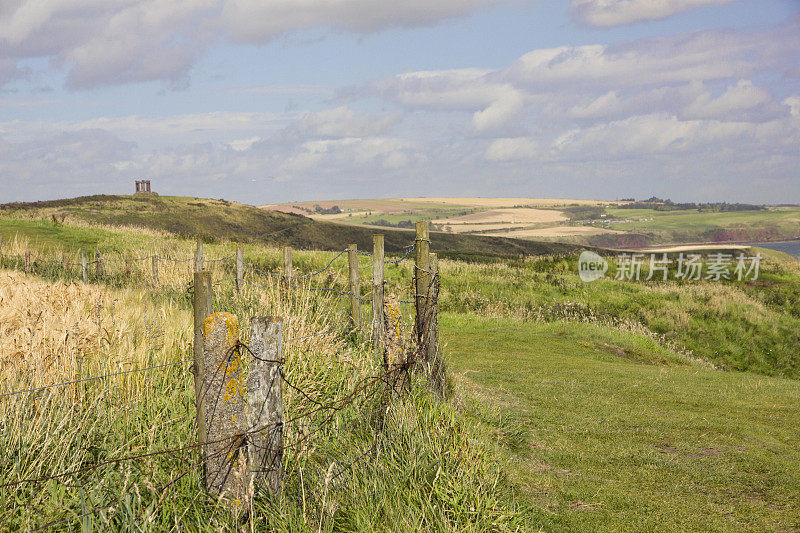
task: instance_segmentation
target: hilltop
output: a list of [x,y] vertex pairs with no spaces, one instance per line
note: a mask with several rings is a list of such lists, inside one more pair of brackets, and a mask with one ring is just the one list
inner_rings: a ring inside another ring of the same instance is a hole
[[[280,246],[286,245],[301,249],[340,250],[353,242],[363,249],[372,249],[372,234],[384,233],[387,253],[400,252],[413,236],[409,230],[388,228],[368,228],[315,220],[303,215],[267,210],[231,201],[188,197],[95,195],[68,199],[26,203],[0,204],[0,215],[7,219],[53,221],[57,224],[65,219],[76,220],[91,224],[127,227],[142,227],[209,242],[224,240]],[[437,233],[432,245],[434,251],[463,257],[471,255],[533,255],[571,253],[579,248],[574,245],[537,242],[499,237]],[[16,230],[24,232],[25,228],[19,225]]]

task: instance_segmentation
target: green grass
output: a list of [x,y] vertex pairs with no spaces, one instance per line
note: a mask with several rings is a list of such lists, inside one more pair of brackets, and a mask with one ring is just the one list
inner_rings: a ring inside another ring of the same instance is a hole
[[[566,530],[570,531],[789,530],[800,527],[800,435],[796,422],[800,413],[800,265],[781,254],[769,253],[758,282],[624,282],[607,279],[587,284],[578,279],[575,254],[507,258],[483,250],[450,251],[438,264],[442,275],[441,338],[454,381],[452,398],[443,404],[429,397],[418,376],[414,390],[387,419],[378,453],[347,473],[335,496],[338,508],[327,510],[320,490],[331,461],[346,463],[374,444],[376,404],[366,402],[341,414],[336,430],[324,433],[306,456],[286,463],[294,469],[287,481],[287,497],[278,511],[262,499],[256,505],[259,526],[276,530],[409,531]],[[45,394],[18,403],[16,412],[38,415],[0,418],[0,460],[1,481],[40,475],[131,453],[133,448],[154,451],[193,442],[191,380],[180,366],[156,375],[135,398],[92,384],[95,402],[79,406]],[[189,528],[233,530],[236,524],[203,497],[195,473],[183,478],[159,505],[160,487],[187,468],[181,455],[149,459],[138,466],[111,466],[57,483],[0,493],[0,523],[19,530],[67,515],[72,518],[120,496],[118,512],[91,515],[96,529],[176,530],[176,515]],[[195,242],[174,236],[147,235],[136,231],[55,225],[35,217],[22,220],[0,216],[4,244],[16,234],[28,239],[35,258],[95,246],[112,258],[156,252],[190,257]],[[290,353],[289,375],[328,400],[342,394],[374,361],[368,336],[336,336],[327,344]],[[287,309],[255,290],[236,297],[229,285],[220,284],[216,309],[234,312],[244,325],[252,314],[284,314],[297,324],[301,317],[345,321],[347,305],[334,299],[295,300]],[[153,290],[145,276],[123,275],[123,262],[109,262],[107,285],[148,291],[150,303],[139,313],[149,321],[167,301],[189,312],[188,271],[181,265],[167,285]],[[281,271],[281,251],[253,240],[244,245],[245,260],[266,271]],[[407,262],[386,268],[387,290],[408,299],[412,266]],[[293,259],[299,274],[324,267],[336,253],[297,250]],[[347,291],[344,256],[318,283]],[[236,246],[226,238],[215,238],[205,247],[207,257],[229,256]],[[132,329],[126,336],[141,347],[151,343],[153,332]],[[161,346],[169,361],[187,356],[186,346]],[[51,280],[64,277],[43,261],[37,274]],[[362,277],[368,275],[370,258],[360,257]],[[231,276],[230,270],[217,266],[215,279]],[[310,407],[296,394],[292,410]],[[122,347],[104,347],[124,360]],[[103,324],[127,332],[126,324]],[[447,236],[433,234],[434,246]],[[733,371],[714,370],[707,362]],[[6,266],[21,267],[6,257]],[[140,513],[153,521],[143,525]]]
[[[375,396],[360,394],[328,421],[329,411],[316,412],[312,398],[327,403],[347,396],[361,378],[379,372],[369,334],[338,333],[284,345],[286,378],[311,396],[307,398],[286,386],[286,418],[309,412],[287,434],[285,491],[278,507],[262,493],[253,503],[253,527],[273,531],[516,531],[526,526],[518,494],[473,422],[448,403],[432,399],[420,375],[409,394],[388,401],[383,385]],[[195,443],[193,386],[189,362],[142,373],[0,398],[0,484],[80,470],[63,478],[0,488],[0,531],[33,530],[55,520],[52,530],[223,531],[238,531],[241,524],[202,491],[195,448],[183,449]],[[141,274],[126,275],[109,252],[106,278],[92,281],[101,286],[104,297],[86,303],[86,313],[97,317],[98,344],[79,354],[82,366],[54,365],[48,371],[65,373],[64,380],[178,361],[191,356],[189,273],[184,263],[157,287]],[[289,303],[278,288],[248,287],[237,295],[229,281],[215,284],[214,310],[237,314],[245,341],[251,315],[284,316],[288,332],[313,334],[347,322],[347,301],[324,293],[295,292]],[[123,231],[94,231],[91,243],[118,247],[119,255],[141,256],[154,249],[189,256],[194,242]],[[32,231],[30,244],[38,278],[52,281],[76,278],[75,267],[67,276],[44,261],[52,248],[80,245],[81,228],[66,227],[63,234]],[[5,378],[0,393],[26,388],[49,358],[38,352],[18,362],[4,361]],[[281,250],[247,244],[245,260],[276,272]],[[295,264],[301,274],[328,264],[333,252],[296,252]],[[346,263],[341,259],[317,284],[345,288]],[[31,336],[43,325],[23,308],[22,326]],[[219,257],[232,251],[232,243],[207,245],[207,256]],[[167,304],[187,317],[181,324],[162,311]],[[306,446],[297,448],[301,431],[312,431]],[[231,272],[217,265],[213,279],[227,277]],[[332,468],[341,475],[326,485],[326,473]],[[117,458],[145,454],[144,458],[116,463]],[[5,266],[22,267],[6,255]],[[141,238],[148,242],[144,249],[137,248]]]
[[796,427],[800,411],[800,383],[792,380],[709,370],[690,364],[674,364],[653,364],[668,356],[642,339],[593,325],[568,323],[542,324],[470,315],[446,315],[441,318],[441,333],[449,363],[464,389],[466,410],[483,423],[488,437],[495,440],[514,479],[520,483],[532,506],[529,526],[559,531],[791,530],[800,526],[800,433]]
[[518,317],[533,321],[566,319],[607,324],[660,338],[721,367],[796,378],[800,377],[800,360],[796,354],[800,343],[800,267],[795,260],[765,259],[758,280],[742,282],[688,281],[647,282],[643,281],[619,281],[608,278],[590,283],[582,282],[577,274],[576,257],[563,258],[534,258],[483,264],[443,263],[440,269],[443,274],[441,308],[446,312]]
[[[766,210],[722,212],[699,212],[695,210],[673,211],[658,211],[647,209],[630,209],[610,208],[605,211],[616,218],[652,218],[652,220],[610,224],[606,227],[641,235],[650,244],[690,242],[715,242],[736,241],[745,242],[794,239],[800,237],[800,209],[791,207],[771,207]],[[602,235],[588,241],[599,246],[610,245],[614,239],[624,239],[611,235]]]

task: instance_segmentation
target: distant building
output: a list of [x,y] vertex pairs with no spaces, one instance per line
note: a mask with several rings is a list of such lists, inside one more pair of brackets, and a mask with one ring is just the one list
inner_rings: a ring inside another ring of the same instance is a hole
[[135,180],[135,195],[150,195],[157,196],[157,193],[151,191],[151,185],[150,180]]

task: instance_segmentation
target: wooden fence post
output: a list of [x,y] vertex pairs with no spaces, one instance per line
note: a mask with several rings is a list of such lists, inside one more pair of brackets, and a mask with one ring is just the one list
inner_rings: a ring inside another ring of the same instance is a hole
[[203,247],[203,243],[200,241],[198,241],[197,244],[194,262],[194,272],[201,272],[204,268]]
[[283,248],[283,254],[284,276],[287,278],[291,278],[293,275],[293,267],[292,248],[287,246]]
[[446,392],[445,369],[439,348],[438,309],[438,289],[439,285],[438,272],[438,259],[436,253],[430,253],[431,286],[428,291],[429,299],[427,303],[427,314],[425,326],[425,334],[426,342],[425,351],[427,378],[431,389],[439,398],[444,398]]
[[211,282],[211,272],[204,271],[194,273],[193,292],[194,332],[193,355],[193,362],[192,369],[194,377],[195,392],[197,412],[198,442],[206,442],[207,435],[204,402],[205,398],[202,393],[202,386],[205,375],[206,368],[203,355],[203,325],[206,318],[213,313],[213,292]]
[[153,284],[157,286],[159,283],[159,266],[158,255],[153,254],[152,259],[152,266]]
[[293,271],[292,248],[287,246],[283,248],[283,278],[284,284],[283,289],[285,293],[288,302],[291,295],[291,290]]
[[87,260],[86,251],[83,249],[81,249],[81,276],[84,283],[88,283],[88,275]]
[[373,237],[373,264],[372,275],[373,281],[372,300],[373,344],[377,362],[382,362],[382,357],[384,313],[384,235],[376,234]]
[[203,447],[205,470],[205,486],[207,491],[228,502],[232,507],[231,511],[237,513],[249,507],[250,500],[248,490],[246,440],[246,420],[243,393],[241,358],[238,347],[239,327],[237,317],[230,313],[219,312],[208,316],[203,322],[203,359],[206,370],[202,383],[201,392],[203,396],[202,404],[207,430]]
[[243,287],[243,250],[241,246],[237,246],[236,255],[236,288],[237,292],[241,291]]
[[68,270],[69,262],[69,256],[66,254],[62,254],[62,270],[64,274],[67,274]]
[[102,277],[104,271],[103,266],[102,255],[101,253],[98,249],[96,252],[96,276],[98,279]]
[[349,279],[350,297],[350,316],[353,327],[358,326],[361,322],[361,309],[359,297],[360,295],[360,287],[357,245],[351,243],[348,247]]
[[249,491],[253,494],[257,485],[265,485],[272,498],[279,498],[281,490],[283,443],[283,432],[284,410],[282,392],[282,376],[283,322],[281,317],[252,317],[251,322],[251,335],[249,348],[253,355],[247,380],[247,409]]
[[418,345],[422,345],[425,323],[427,300],[426,296],[428,292],[430,283],[429,229],[427,221],[417,221],[416,226],[415,251],[414,286],[416,314],[415,315],[415,329]]
[[31,269],[30,251],[26,249],[24,256],[24,269],[25,273],[29,273]]
[[133,259],[132,259],[130,255],[126,255],[125,260],[125,267],[124,278],[126,279],[130,279],[132,272]]

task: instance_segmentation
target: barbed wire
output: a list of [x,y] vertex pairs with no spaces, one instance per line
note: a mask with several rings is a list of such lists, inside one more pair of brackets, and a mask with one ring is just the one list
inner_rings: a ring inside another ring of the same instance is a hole
[[[283,421],[254,428],[247,428],[244,433],[166,449],[129,455],[103,461],[47,476],[33,477],[0,484],[1,489],[32,483],[39,483],[54,479],[63,479],[129,461],[136,461],[168,455],[186,464],[183,454],[194,449],[227,442],[214,455],[230,451],[232,446],[240,446],[250,437],[269,431],[289,431],[289,442],[282,442],[280,451],[294,453],[295,463],[312,438],[324,433],[324,438],[328,440],[356,428],[365,421],[363,417],[357,413],[341,426],[339,413],[361,400],[366,402],[381,391],[388,391],[389,396],[395,393],[399,374],[406,372],[417,357],[409,355],[403,364],[386,366],[380,373],[362,378],[352,385],[343,397],[316,399],[301,386],[289,379],[283,369],[278,372],[282,382],[298,394],[298,411]],[[346,292],[334,287],[308,287],[292,283],[292,280],[312,278],[332,268],[333,263],[348,250],[344,250],[332,258],[325,267],[304,275],[288,276],[263,271],[250,264],[243,264],[250,271],[265,276],[282,278],[281,282],[288,287],[300,290],[326,292],[363,301],[373,301],[353,292]],[[196,362],[196,357],[171,362],[8,392],[0,394],[2,398],[64,386]],[[376,431],[373,444],[360,450],[348,461],[336,460],[337,468],[330,477],[331,482],[377,451],[383,430],[382,422]],[[282,340],[286,344],[345,331],[355,331],[373,323],[370,319],[309,334],[292,337]],[[158,486],[154,491],[158,496],[155,509],[159,508],[169,489],[210,458],[205,452],[200,461],[191,464],[171,480]],[[120,501],[121,495],[107,505],[94,507],[76,516],[44,524],[37,531],[72,522],[102,511],[111,509]],[[134,259],[103,259],[86,262],[86,266],[105,262],[142,261],[155,257],[178,263],[186,263],[194,259],[179,260],[153,255]],[[238,340],[233,349],[240,350],[245,349],[257,359],[283,365],[286,359],[272,360],[260,358]],[[415,245],[405,247],[406,253],[397,260],[385,260],[384,263],[398,264],[407,258]],[[237,277],[225,277],[212,282],[214,286],[233,281],[238,281]],[[204,260],[205,263],[228,261],[235,256],[227,256],[213,260]],[[250,285],[265,288],[271,287],[249,280],[241,280]],[[50,260],[53,265],[63,265],[64,261]],[[267,465],[267,469],[276,467],[274,457],[273,462]],[[357,267],[361,269],[373,268],[372,264]],[[363,284],[372,283],[372,280],[359,280]],[[304,402],[310,403],[314,407],[303,407]],[[120,510],[112,510],[112,518]],[[360,255],[372,255],[359,250]],[[399,300],[415,304],[414,300]],[[323,448],[322,454],[331,453]],[[137,520],[145,510],[143,506]],[[418,298],[428,295],[413,295]]]

